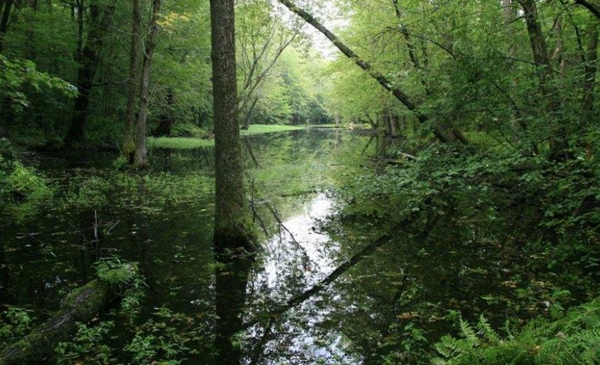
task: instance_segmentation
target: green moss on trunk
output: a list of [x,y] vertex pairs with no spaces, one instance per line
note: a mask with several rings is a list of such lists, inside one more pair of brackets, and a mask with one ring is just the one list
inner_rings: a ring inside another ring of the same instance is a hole
[[0,365],[17,365],[34,364],[51,355],[59,342],[66,341],[76,330],[76,322],[89,322],[103,309],[116,298],[116,288],[112,285],[100,280],[94,280],[72,292],[64,301],[59,312],[50,321],[19,341],[5,348],[0,354]]

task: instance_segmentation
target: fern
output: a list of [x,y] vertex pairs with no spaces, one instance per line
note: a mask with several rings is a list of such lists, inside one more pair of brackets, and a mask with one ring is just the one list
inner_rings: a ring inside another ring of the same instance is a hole
[[465,338],[471,345],[471,347],[476,347],[480,342],[475,331],[468,322],[460,318],[460,323],[461,333]]
[[541,318],[530,321],[517,335],[513,335],[507,330],[508,336],[504,338],[493,329],[485,317],[481,316],[476,328],[480,332],[476,333],[473,326],[461,318],[459,320],[462,338],[458,339],[446,335],[434,346],[442,358],[432,359],[433,364],[445,365],[474,364],[506,364],[525,365],[529,364],[560,365],[600,364],[600,298],[554,317],[552,321]]
[[435,344],[435,348],[443,357],[448,358],[452,358],[457,356],[465,352],[465,350],[461,341],[452,337],[452,336],[447,335],[441,338],[440,342]]
[[479,329],[482,334],[487,341],[491,344],[498,344],[502,342],[502,341],[498,333],[494,330],[486,319],[482,314],[479,319],[478,326]]

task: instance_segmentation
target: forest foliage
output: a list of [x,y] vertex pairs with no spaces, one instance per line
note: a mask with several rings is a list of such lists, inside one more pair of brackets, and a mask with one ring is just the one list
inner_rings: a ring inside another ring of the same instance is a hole
[[[290,1],[245,0],[237,2],[237,64],[239,124],[250,133],[254,124],[298,125],[340,123],[373,137],[366,148],[339,155],[345,167],[338,177],[337,193],[344,210],[339,214],[396,233],[399,224],[411,217],[418,232],[429,234],[445,223],[458,232],[457,245],[464,242],[500,247],[527,257],[526,270],[539,271],[555,292],[569,292],[563,305],[583,305],[572,312],[553,313],[552,322],[537,320],[524,327],[520,335],[501,336],[483,317],[477,326],[460,319],[461,340],[445,336],[437,346],[441,363],[490,363],[491,359],[515,363],[569,363],[557,354],[577,354],[583,363],[597,361],[598,332],[593,330],[598,292],[600,202],[598,153],[599,117],[597,78],[600,1],[518,0],[495,1],[441,0],[332,1],[329,7],[318,1]],[[130,96],[140,106],[141,71],[142,59],[135,51],[132,2],[108,0],[3,0],[0,9],[0,214],[20,220],[34,215],[51,201],[60,207],[107,203],[117,189],[130,194],[112,203],[150,214],[175,201],[192,202],[211,188],[209,177],[192,175],[184,179],[167,173],[141,177],[120,171],[113,176],[74,176],[63,195],[57,195],[51,180],[43,176],[23,148],[75,148],[100,147],[130,152],[127,138]],[[165,147],[170,142],[159,137],[186,137],[195,139],[193,146],[212,144],[210,13],[207,0],[166,1],[155,18],[158,29],[149,77],[148,125],[138,132],[156,137],[149,143]],[[314,45],[317,36],[296,14],[303,10],[307,21],[319,22],[338,37],[333,47],[353,50],[351,58]],[[28,313],[15,310],[6,313],[18,331],[28,323]],[[141,28],[145,37],[152,27],[150,3],[143,2]],[[141,202],[140,184],[154,199]],[[131,344],[129,349],[137,355],[144,343]],[[122,156],[116,167],[128,165],[128,156]],[[62,347],[64,360],[74,347]],[[80,333],[96,337],[83,326]],[[137,51],[148,50],[142,41]],[[422,334],[413,330],[416,343]],[[381,359],[394,353],[378,353]]]

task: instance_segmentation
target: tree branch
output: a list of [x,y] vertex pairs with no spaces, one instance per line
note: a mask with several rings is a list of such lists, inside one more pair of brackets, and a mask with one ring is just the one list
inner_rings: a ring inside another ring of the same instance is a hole
[[589,10],[590,12],[600,20],[600,9],[596,6],[585,0],[575,0],[574,3],[582,6]]
[[[380,73],[374,70],[371,65],[356,54],[334,34],[330,31],[309,13],[299,8],[289,0],[279,0],[280,3],[299,16],[320,32],[326,37],[347,57],[353,61],[357,65],[366,72],[382,86],[387,90],[407,108],[412,112],[421,123],[427,123],[431,118],[427,115],[422,113],[413,102],[409,96],[399,87],[394,85],[393,83]],[[436,137],[442,142],[446,143],[451,141],[451,137],[436,125],[433,132]],[[467,139],[461,138],[461,142],[465,143]],[[457,135],[461,134],[457,131],[453,131]]]

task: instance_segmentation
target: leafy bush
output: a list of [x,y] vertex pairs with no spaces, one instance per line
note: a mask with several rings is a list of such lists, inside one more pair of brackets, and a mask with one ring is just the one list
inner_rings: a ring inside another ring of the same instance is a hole
[[201,340],[199,330],[193,326],[193,319],[182,314],[175,313],[165,307],[161,307],[155,314],[155,318],[150,319],[140,326],[136,328],[136,332],[133,339],[124,349],[131,354],[133,363],[140,364],[154,363],[158,361],[165,361],[170,364],[178,364],[185,358],[186,354],[193,354],[198,353],[198,349],[193,349],[187,345],[188,342]]
[[110,321],[105,321],[92,326],[81,323],[77,323],[77,332],[71,341],[59,343],[55,350],[58,364],[73,364],[82,363],[105,364],[114,363],[114,360],[111,348],[107,345],[102,343],[109,332],[114,326],[114,322]]
[[7,98],[11,101],[10,105],[12,109],[18,112],[29,106],[29,101],[22,89],[26,86],[33,87],[37,92],[43,88],[56,89],[73,98],[77,93],[76,87],[58,78],[43,72],[37,71],[35,63],[29,60],[9,59],[0,54],[0,98]]
[[54,191],[51,187],[47,179],[43,176],[35,169],[27,166],[17,159],[16,154],[7,142],[4,146],[0,146],[0,200],[5,211],[20,220],[24,219],[35,214],[40,206],[52,198]]
[[9,306],[0,316],[0,349],[11,343],[17,339],[21,338],[30,332],[35,319],[31,314],[32,311],[22,308],[13,306]]
[[205,130],[193,124],[189,123],[175,123],[171,131],[171,137],[191,137],[200,138],[204,137],[207,133]]

